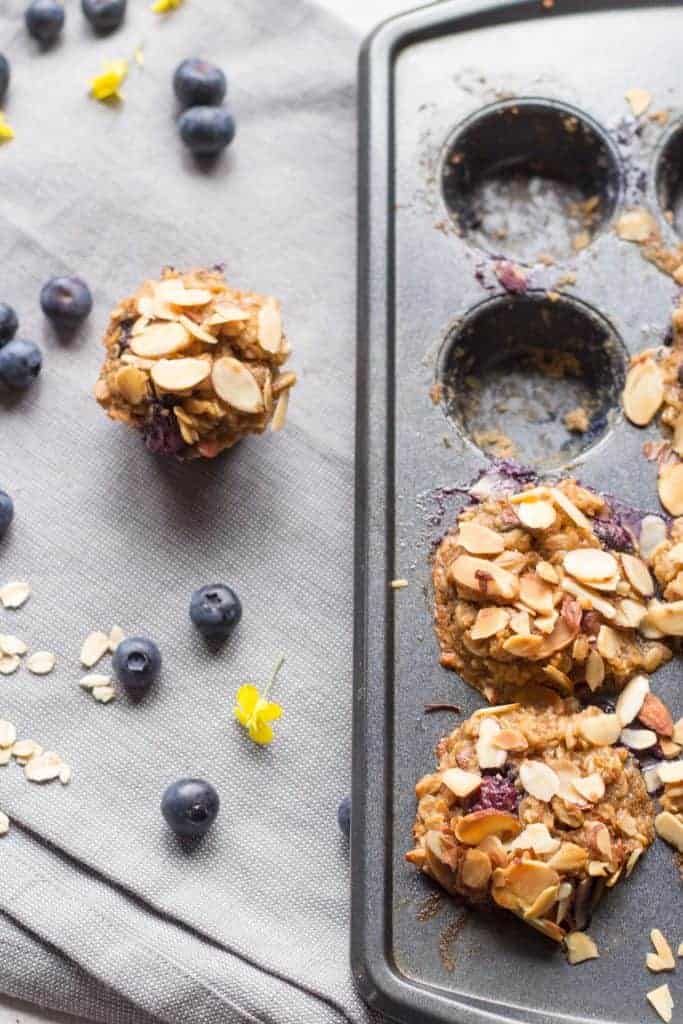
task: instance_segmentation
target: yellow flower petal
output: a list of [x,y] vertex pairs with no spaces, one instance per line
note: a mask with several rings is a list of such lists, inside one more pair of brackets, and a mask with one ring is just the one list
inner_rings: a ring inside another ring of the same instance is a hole
[[260,745],[266,745],[273,741],[274,735],[273,731],[270,725],[263,721],[259,717],[251,720],[248,731],[252,741]]
[[166,13],[174,9],[179,7],[183,0],[155,0],[151,8],[154,13]]
[[0,141],[9,141],[15,137],[15,133],[11,126],[7,122],[4,114],[0,111]]
[[270,702],[271,703],[265,703],[263,708],[258,712],[260,718],[264,721],[273,721],[279,719],[283,713],[283,709],[279,704]]
[[97,100],[101,101],[113,98],[121,98],[119,87],[126,77],[128,72],[128,63],[124,59],[105,63],[103,71],[90,82],[92,96]]
[[253,712],[260,699],[259,691],[256,687],[250,684],[245,684],[239,688],[236,699],[238,706],[235,710],[236,715],[238,710],[249,717]]

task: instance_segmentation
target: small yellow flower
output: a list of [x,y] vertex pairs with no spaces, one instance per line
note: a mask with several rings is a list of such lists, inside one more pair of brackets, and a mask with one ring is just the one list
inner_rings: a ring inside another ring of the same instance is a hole
[[8,141],[14,139],[15,133],[11,126],[6,121],[4,113],[0,112],[0,142]]
[[155,0],[151,8],[154,13],[166,13],[180,6],[183,0]]
[[238,722],[247,729],[251,740],[260,745],[266,745],[273,741],[274,735],[270,722],[279,719],[284,711],[280,705],[267,700],[268,695],[284,662],[284,656],[280,656],[270,680],[261,696],[256,686],[247,683],[239,688],[236,698],[237,703],[234,709],[234,715]]
[[111,99],[123,99],[119,89],[128,72],[128,62],[123,60],[105,62],[103,71],[90,82],[90,93],[96,100],[103,101]]

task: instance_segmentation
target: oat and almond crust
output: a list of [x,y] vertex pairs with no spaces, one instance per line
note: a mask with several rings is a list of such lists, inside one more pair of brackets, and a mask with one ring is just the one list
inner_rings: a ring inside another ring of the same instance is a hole
[[296,381],[295,374],[281,371],[291,351],[282,330],[279,303],[273,298],[231,288],[219,270],[196,270],[184,273],[165,268],[160,280],[147,280],[134,295],[123,300],[113,312],[104,340],[106,355],[95,389],[95,396],[110,417],[142,431],[148,448],[184,459],[212,458],[248,434],[263,432],[270,422],[274,430],[283,426],[289,391]]

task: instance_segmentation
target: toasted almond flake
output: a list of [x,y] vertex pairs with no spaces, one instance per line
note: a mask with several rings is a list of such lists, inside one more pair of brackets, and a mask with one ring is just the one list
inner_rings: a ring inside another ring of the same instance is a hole
[[507,846],[511,850],[531,850],[540,855],[555,853],[560,849],[561,841],[553,837],[543,823],[531,823]]
[[658,477],[658,492],[660,500],[665,509],[672,515],[677,516],[683,515],[683,461],[664,465],[660,467]]
[[148,379],[147,374],[137,367],[130,365],[123,365],[117,371],[114,378],[113,387],[124,400],[132,405],[139,405],[146,399],[148,392]]
[[35,756],[28,761],[24,768],[25,777],[30,781],[37,782],[43,782],[50,781],[58,777],[62,763],[61,757],[56,753],[51,751],[47,751],[39,755]]
[[631,584],[642,596],[649,597],[654,593],[654,585],[652,577],[646,564],[639,558],[625,553],[620,556],[626,576]]
[[31,589],[29,584],[23,581],[13,581],[4,585],[0,590],[0,601],[5,609],[16,609],[22,606],[29,597],[31,593]]
[[667,811],[663,811],[658,814],[655,819],[655,828],[659,836],[667,842],[676,847],[679,852],[683,852],[683,819]]
[[33,654],[27,659],[26,664],[27,669],[33,674],[40,675],[44,675],[49,673],[53,670],[56,660],[55,656],[52,652],[46,651],[38,651]]
[[504,549],[503,537],[494,531],[476,522],[462,522],[458,531],[458,540],[460,544],[469,554],[478,555],[495,555],[501,553]]
[[80,655],[80,660],[83,666],[87,668],[93,667],[110,648],[109,637],[104,633],[100,631],[94,631],[87,636],[83,644]]
[[491,862],[488,856],[481,850],[476,848],[467,850],[462,863],[461,874],[463,884],[469,888],[476,889],[483,889],[486,885],[491,875]]
[[644,621],[643,626],[653,626],[664,635],[683,636],[683,601],[664,603],[652,600],[649,605],[647,615]]
[[548,616],[552,614],[554,607],[554,592],[551,586],[535,573],[526,573],[521,576],[519,584],[521,601],[535,612],[543,616]]
[[249,313],[237,306],[225,304],[217,304],[207,323],[212,326],[217,326],[228,323],[241,322],[249,320]]
[[518,818],[507,812],[488,808],[472,812],[460,818],[455,829],[455,836],[461,842],[467,845],[476,846],[489,836],[493,835],[505,837],[511,837],[518,834],[522,830]]
[[509,502],[514,505],[518,505],[530,502],[534,502],[540,500],[547,500],[551,497],[551,492],[549,488],[544,486],[540,486],[520,491],[509,496]]
[[179,316],[179,323],[196,339],[210,345],[216,345],[218,340],[216,336],[210,333],[185,315]]
[[615,710],[623,727],[629,725],[637,716],[642,707],[646,696],[650,692],[649,678],[644,675],[636,675],[628,682],[618,697]]
[[605,668],[603,659],[597,650],[591,648],[586,663],[585,675],[587,684],[592,691],[598,689],[604,680],[605,676]]
[[132,335],[130,342],[130,348],[135,355],[146,358],[158,358],[175,354],[184,350],[191,344],[192,338],[187,328],[182,323],[170,321],[149,324],[144,330],[137,334]]
[[557,488],[550,488],[550,495],[556,506],[560,508],[569,519],[587,535],[593,537],[592,525],[590,521],[562,491]]
[[14,726],[11,722],[4,720],[0,720],[0,748],[11,748],[16,740],[16,730]]
[[207,378],[211,372],[211,363],[204,359],[189,357],[174,359],[160,359],[154,366],[150,372],[152,379],[156,386],[167,392],[175,393],[190,390],[195,387]]
[[660,368],[652,358],[646,358],[634,364],[630,369],[627,375],[623,396],[624,411],[631,422],[639,426],[645,426],[651,421],[658,411],[664,399],[664,383]]
[[650,939],[665,969],[675,969],[675,960],[670,945],[660,930],[655,928],[650,931]]
[[59,780],[62,785],[68,785],[71,780],[72,776],[72,770],[70,766],[66,764],[62,764],[59,770],[59,774],[58,776]]
[[551,635],[557,622],[558,616],[557,610],[553,612],[550,616],[537,616],[534,620],[534,628],[544,635]]
[[649,560],[657,547],[666,540],[667,534],[667,527],[665,521],[659,516],[649,514],[643,518],[641,522],[639,540],[639,547],[642,557]]
[[26,654],[27,650],[27,645],[19,638],[12,635],[2,634],[0,637],[0,653],[7,655],[15,655],[22,656]]
[[652,96],[650,92],[641,88],[631,88],[625,92],[625,98],[629,105],[634,116],[639,117],[647,110],[650,105],[652,100]]
[[390,583],[390,588],[396,590],[403,589],[409,586],[409,580],[402,578],[393,579]]
[[264,406],[261,391],[255,378],[246,365],[231,356],[224,356],[214,362],[212,372],[212,383],[218,397],[232,407],[246,413],[258,413],[263,411]]
[[42,753],[43,748],[32,739],[16,741],[12,746],[11,753],[20,763],[25,763],[35,756]]
[[101,703],[106,704],[116,698],[116,690],[111,686],[96,686],[92,688],[91,693],[95,700]]
[[673,784],[683,782],[683,761],[679,760],[661,763],[658,768],[660,780],[665,784]]
[[112,654],[116,650],[119,644],[125,637],[124,631],[118,626],[116,625],[111,628],[109,636],[109,649]]
[[663,985],[650,991],[646,995],[647,999],[663,1021],[668,1024],[672,1021],[672,1013],[674,1005],[668,984]]
[[543,648],[545,642],[545,638],[539,635],[514,635],[506,639],[503,643],[503,649],[507,652],[517,657],[529,659],[534,659],[539,656]]
[[285,424],[289,401],[289,389],[280,395],[277,401],[271,424],[271,431],[278,432],[282,430]]
[[627,728],[622,730],[620,737],[620,742],[626,746],[634,750],[643,750],[648,749],[656,744],[657,740],[657,734],[651,730],[647,729],[629,729]]
[[0,811],[0,836],[6,835],[9,831],[10,827],[10,819],[4,812]]
[[683,957],[683,942],[681,942],[678,947],[677,954],[679,957]]
[[441,782],[459,798],[464,798],[470,795],[480,787],[481,783],[481,775],[478,773],[466,771],[456,767],[445,770],[441,775]]
[[507,626],[509,619],[509,612],[501,607],[495,606],[482,608],[478,611],[477,616],[470,630],[470,635],[473,640],[485,639],[500,632]]
[[656,765],[652,766],[652,765],[642,769],[642,775],[644,783],[648,793],[651,795],[657,792],[661,787],[661,783],[659,777],[658,769]]
[[531,632],[529,611],[525,609],[515,611],[510,615],[509,624],[510,628],[514,633],[525,637],[529,636]]
[[619,237],[626,241],[637,242],[644,242],[658,231],[656,222],[651,214],[644,208],[640,207],[625,212],[620,216],[616,224],[616,231]]
[[575,965],[590,959],[599,958],[599,952],[595,942],[586,934],[579,931],[567,933],[564,940],[568,961],[571,965]]
[[597,649],[603,658],[609,662],[617,659],[619,652],[619,640],[618,635],[612,627],[602,624],[599,629],[596,643]]
[[683,744],[683,716],[674,724],[673,733],[672,737],[674,742],[678,744]]
[[20,658],[15,655],[2,655],[0,658],[0,674],[5,675],[13,674],[18,668],[20,664]]
[[486,718],[481,721],[479,728],[479,734],[475,748],[480,769],[503,767],[507,758],[507,752],[496,747],[492,743],[493,737],[500,732],[501,727],[495,718]]
[[605,791],[605,786],[602,777],[596,772],[584,777],[575,778],[572,784],[577,793],[586,800],[591,803],[596,803],[604,797]]
[[659,740],[659,745],[663,755],[666,758],[677,758],[683,751],[683,744],[678,744],[667,738],[660,735],[658,738]]
[[501,705],[491,705],[480,708],[474,711],[471,717],[474,720],[491,716],[501,716],[519,709],[521,705],[518,702]]
[[646,955],[646,967],[653,972],[658,972],[667,969],[658,955],[651,952]]
[[532,760],[526,760],[521,763],[519,770],[519,778],[524,788],[530,795],[543,802],[548,803],[560,791],[560,780],[555,771],[542,761]]
[[588,590],[580,584],[565,576],[561,582],[562,589],[571,594],[578,599],[583,610],[595,610],[604,618],[611,620],[615,618],[616,612],[612,604],[596,593]]
[[647,610],[646,606],[631,599],[626,598],[617,605],[614,623],[621,628],[638,629],[641,625],[647,614]]
[[492,742],[494,746],[507,751],[520,752],[524,751],[529,746],[525,736],[520,730],[513,728],[504,728],[492,737]]
[[556,512],[551,502],[546,500],[524,501],[516,507],[517,515],[522,525],[531,530],[544,530],[549,528],[554,524],[556,517]]
[[268,298],[259,310],[257,331],[259,344],[266,351],[274,354],[279,352],[282,344],[282,327],[281,316],[278,304],[274,298]]
[[617,714],[607,714],[600,711],[598,714],[582,717],[580,721],[580,730],[582,735],[592,746],[610,746],[617,742],[621,732],[622,724]]
[[643,847],[638,847],[632,851],[628,859],[625,870],[625,876],[628,878],[631,874],[643,853]]
[[156,292],[163,302],[180,308],[203,306],[209,303],[212,298],[212,293],[204,289],[185,289],[178,280],[161,281],[156,288]]
[[81,679],[79,684],[82,688],[90,690],[98,686],[109,686],[111,683],[111,677],[107,675],[95,673],[92,673],[85,676]]
[[678,566],[683,565],[683,542],[680,542],[672,547],[667,553],[667,560]]
[[492,562],[484,559],[468,555],[460,555],[452,563],[449,570],[449,577],[456,583],[483,596],[490,596],[514,601],[518,593],[518,581],[516,576]]
[[613,555],[600,549],[590,548],[577,548],[566,553],[563,560],[563,566],[566,572],[581,582],[589,585],[611,580],[618,573],[618,564]]

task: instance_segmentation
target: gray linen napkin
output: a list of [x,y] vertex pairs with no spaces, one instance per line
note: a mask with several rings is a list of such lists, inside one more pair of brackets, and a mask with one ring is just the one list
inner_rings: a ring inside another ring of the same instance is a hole
[[[309,1024],[369,1019],[351,984],[348,956],[347,852],[334,818],[338,801],[349,789],[351,684],[352,458],[354,316],[354,37],[314,7],[275,0],[191,0],[164,19],[151,14],[147,0],[133,0],[125,30],[102,40],[89,34],[74,0],[68,0],[65,36],[55,49],[42,55],[22,31],[23,0],[0,0],[0,47],[12,60],[14,76],[6,113],[18,136],[0,151],[1,297],[18,306],[24,334],[43,343],[46,363],[40,384],[21,400],[1,403],[0,483],[16,497],[16,523],[0,550],[1,579],[28,578],[34,594],[19,612],[0,611],[0,629],[59,656],[56,671],[40,679],[23,670],[0,680],[0,716],[68,761],[75,772],[70,786],[29,784],[16,764],[0,769],[0,805],[14,821],[10,834],[0,841],[0,991],[98,1020],[142,1024],[148,1020]],[[149,455],[131,432],[106,420],[91,397],[108,309],[164,264],[188,267],[222,261],[235,284],[280,295],[299,379],[286,432],[247,441],[216,463],[181,465]],[[211,170],[196,168],[176,138],[170,74],[181,58],[196,53],[214,59],[228,70],[239,132],[232,150]],[[79,689],[78,651],[86,633],[114,625],[157,638],[164,657],[163,679],[153,695],[136,707],[123,697],[105,708]],[[210,835],[190,851],[169,834],[159,816],[159,798],[166,784],[184,773],[209,777],[220,789],[223,811]],[[237,635],[221,654],[210,653],[187,620],[191,589],[216,580],[232,581],[243,598],[245,614]],[[58,340],[38,313],[38,288],[49,275],[69,271],[88,278],[97,301],[88,325],[70,343]],[[243,681],[264,682],[281,650],[288,658],[274,695],[286,708],[272,748],[256,749],[231,717],[234,694]],[[86,98],[87,81],[107,58],[127,57],[143,42],[145,68],[132,64],[122,106],[107,108]]]

